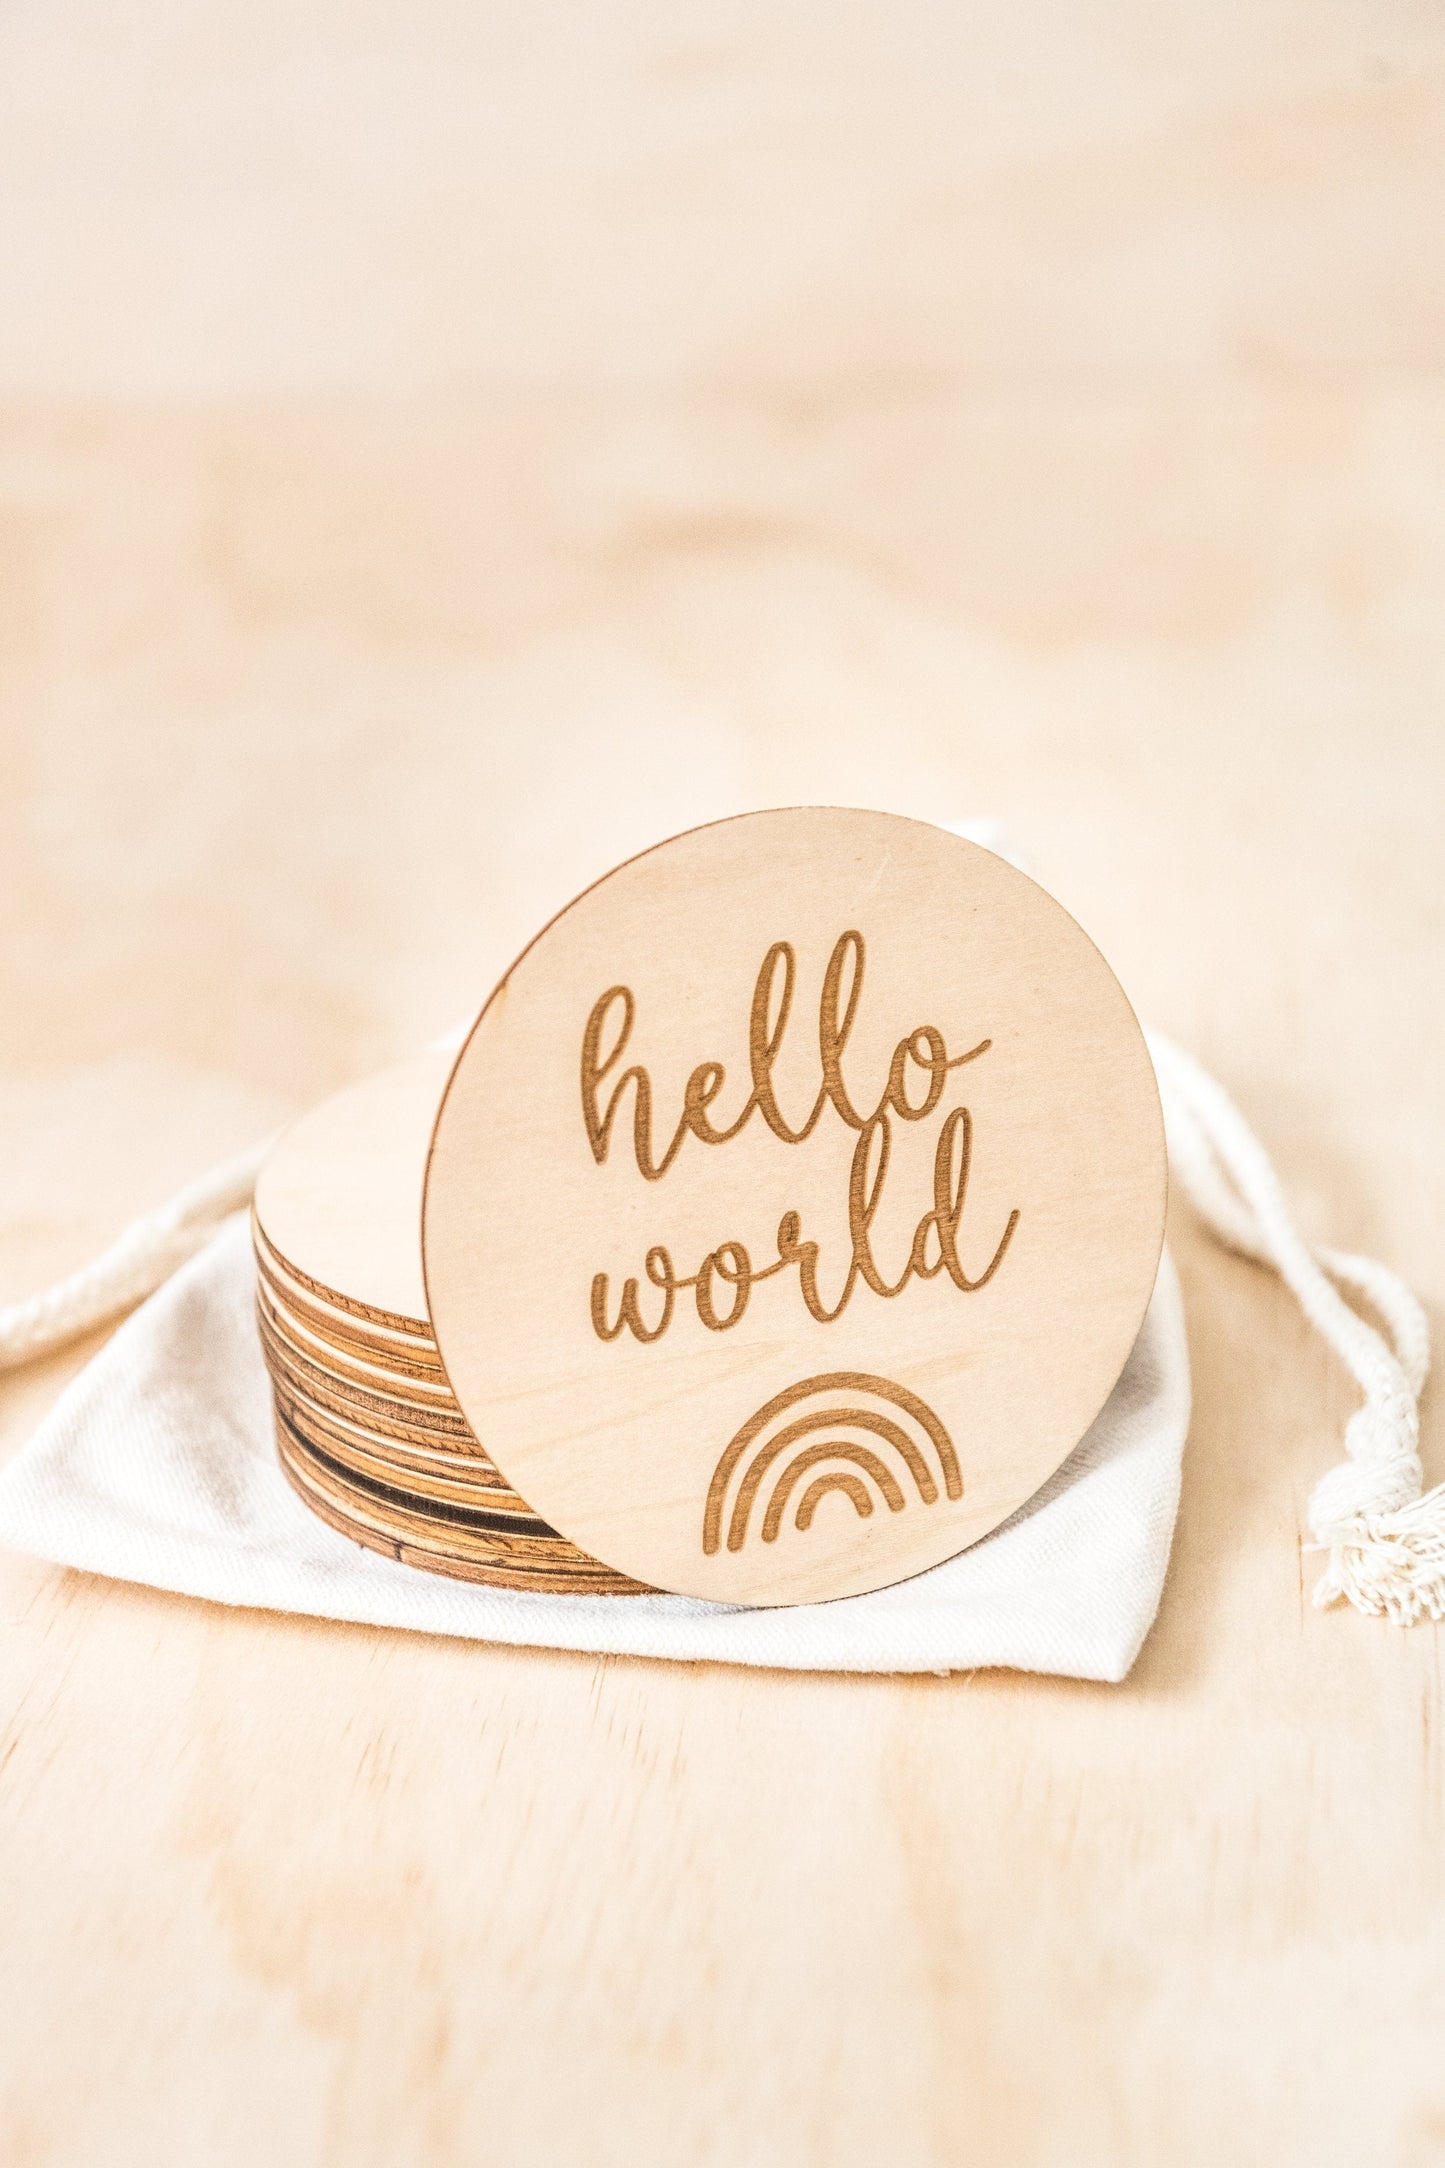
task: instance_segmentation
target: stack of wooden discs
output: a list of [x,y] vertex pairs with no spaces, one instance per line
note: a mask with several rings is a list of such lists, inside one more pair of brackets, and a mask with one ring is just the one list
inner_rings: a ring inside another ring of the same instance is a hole
[[278,1445],[283,1469],[306,1504],[337,1531],[399,1560],[453,1576],[513,1588],[569,1593],[631,1593],[637,1587],[559,1537],[508,1485],[466,1422],[450,1390],[427,1315],[420,1254],[421,1199],[430,1133],[450,1064],[446,1056],[426,1056],[342,1092],[293,1125],[260,1173],[253,1208],[258,1324],[274,1393]]

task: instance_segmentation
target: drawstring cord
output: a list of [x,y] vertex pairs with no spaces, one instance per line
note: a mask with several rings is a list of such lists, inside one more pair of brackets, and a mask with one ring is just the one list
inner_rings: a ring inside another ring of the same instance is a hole
[[[1418,1450],[1418,1401],[1429,1367],[1429,1332],[1421,1305],[1394,1272],[1368,1258],[1328,1250],[1312,1253],[1292,1222],[1280,1183],[1265,1150],[1223,1088],[1163,1033],[1145,1033],[1161,1090],[1172,1173],[1202,1220],[1225,1246],[1276,1271],[1293,1293],[1305,1316],[1350,1370],[1364,1398],[1345,1429],[1345,1459],[1321,1477],[1310,1498],[1311,1549],[1327,1558],[1313,1595],[1318,1606],[1341,1600],[1402,1625],[1445,1617],[1445,1483],[1425,1492]],[[0,1371],[20,1367],[112,1320],[150,1294],[210,1239],[223,1220],[248,1204],[270,1140],[196,1180],[165,1205],[133,1222],[97,1259],[47,1291],[0,1310]],[[1386,1327],[1383,1335],[1344,1300],[1340,1287],[1367,1303]]]
[[[1161,1087],[1172,1172],[1202,1220],[1224,1245],[1277,1271],[1308,1320],[1349,1368],[1364,1398],[1345,1429],[1346,1458],[1318,1479],[1308,1505],[1314,1550],[1327,1556],[1312,1598],[1321,1607],[1344,1598],[1361,1611],[1405,1624],[1445,1617],[1445,1483],[1425,1492],[1420,1458],[1418,1401],[1429,1369],[1429,1329],[1421,1304],[1393,1271],[1370,1258],[1329,1250],[1312,1253],[1291,1220],[1281,1185],[1266,1152],[1227,1093],[1199,1064],[1156,1030],[1145,1033]],[[1341,1285],[1368,1303],[1386,1327],[1383,1335],[1343,1299]]]
[[165,1204],[134,1220],[97,1258],[53,1286],[32,1297],[0,1309],[0,1371],[21,1367],[116,1319],[154,1291],[212,1238],[224,1218],[248,1206],[259,1171],[273,1140],[269,1139],[211,1170],[180,1191]]

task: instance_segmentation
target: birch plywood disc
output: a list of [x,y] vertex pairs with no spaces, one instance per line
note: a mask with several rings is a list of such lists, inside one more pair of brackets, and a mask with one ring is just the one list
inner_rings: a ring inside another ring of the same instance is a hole
[[455,1577],[503,1587],[551,1593],[617,1595],[637,1592],[631,1583],[579,1553],[534,1522],[539,1534],[522,1533],[504,1516],[436,1508],[380,1485],[363,1485],[311,1446],[277,1409],[278,1457],[291,1484],[311,1510],[345,1536],[402,1562]]
[[258,1270],[258,1313],[264,1326],[280,1340],[292,1357],[320,1368],[330,1376],[365,1390],[374,1390],[411,1400],[416,1407],[454,1409],[455,1404],[440,1368],[426,1370],[409,1363],[403,1368],[372,1353],[363,1353],[355,1344],[317,1332],[299,1315],[286,1308],[269,1287]]
[[314,1301],[400,1341],[416,1340],[429,1353],[433,1336],[427,1316],[419,1246],[419,1216],[428,1139],[450,1063],[449,1056],[429,1054],[381,1073],[332,1097],[288,1129],[258,1177],[253,1213],[262,1239],[262,1262]]
[[397,1376],[410,1378],[420,1385],[448,1389],[435,1343],[396,1333],[324,1304],[310,1288],[302,1287],[280,1268],[253,1220],[254,1249],[259,1284],[275,1308],[322,1345],[348,1357],[379,1365]]
[[423,1245],[429,1316],[457,1401],[511,1485],[573,1543],[639,1581],[698,1596],[760,1605],[837,1597],[890,1584],[950,1557],[994,1528],[1038,1489],[1079,1441],[1118,1378],[1143,1318],[1159,1264],[1165,1197],[1163,1130],[1152,1069],[1133,1010],[1099,952],[1057,902],[1002,860],[941,830],[885,814],[801,808],[742,817],[677,837],[614,871],[546,927],[489,1000],[454,1066],[436,1126],[426,1178]]
[[500,1475],[454,1401],[426,1318],[419,1249],[422,1182],[426,1149],[448,1063],[429,1056],[351,1088],[314,1110],[284,1136],[258,1180],[253,1217],[259,1339],[271,1378],[279,1454],[292,1486],[314,1511],[348,1536],[413,1565],[495,1585],[599,1594],[628,1593],[634,1584],[584,1555],[545,1523]]

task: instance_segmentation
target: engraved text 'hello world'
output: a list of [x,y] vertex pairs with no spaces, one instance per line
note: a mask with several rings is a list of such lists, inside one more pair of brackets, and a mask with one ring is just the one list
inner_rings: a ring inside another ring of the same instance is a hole
[[[676,1162],[689,1135],[705,1146],[726,1146],[757,1116],[782,1143],[796,1147],[809,1140],[828,1110],[857,1135],[848,1176],[847,1218],[850,1257],[836,1301],[826,1302],[819,1286],[819,1243],[803,1238],[800,1212],[788,1209],[778,1223],[774,1261],[758,1269],[741,1241],[721,1242],[691,1274],[679,1275],[666,1246],[647,1250],[642,1276],[662,1300],[651,1323],[645,1319],[638,1278],[625,1278],[615,1318],[609,1319],[609,1275],[598,1272],[591,1283],[591,1320],[598,1338],[612,1342],[626,1329],[641,1343],[659,1340],[672,1324],[678,1293],[690,1288],[701,1324],[718,1333],[740,1323],[755,1286],[796,1266],[801,1297],[812,1318],[824,1324],[841,1317],[860,1281],[885,1299],[899,1296],[913,1279],[930,1280],[944,1271],[962,1293],[984,1288],[1000,1267],[1021,1216],[1013,1209],[985,1268],[970,1276],[958,1249],[973,1149],[973,1120],[967,1106],[953,1107],[940,1124],[933,1162],[933,1201],[917,1223],[905,1265],[895,1278],[885,1276],[873,1254],[871,1231],[888,1175],[893,1120],[921,1123],[938,1108],[949,1074],[988,1053],[989,1038],[952,1057],[940,1029],[923,1024],[897,1041],[880,1095],[870,1112],[859,1111],[845,1081],[842,1063],[863,993],[867,949],[861,932],[848,930],[834,944],[823,982],[818,1016],[819,1089],[805,1121],[793,1127],[779,1105],[772,1077],[791,1014],[797,971],[795,950],[785,941],[772,944],[757,973],[748,1022],[750,1093],[736,1117],[721,1127],[711,1113],[727,1082],[724,1064],[707,1060],[694,1069],[684,1089],[682,1111],[660,1155],[655,1148],[653,1079],[640,1063],[625,1068],[602,1100],[601,1089],[626,1052],[636,1017],[636,997],[627,985],[613,985],[596,1000],[584,1028],[580,1064],[581,1106],[594,1161],[606,1164],[625,1097],[632,1092],[632,1154],[645,1181],[660,1182]],[[919,1104],[909,1103],[917,1079],[926,1079]]]

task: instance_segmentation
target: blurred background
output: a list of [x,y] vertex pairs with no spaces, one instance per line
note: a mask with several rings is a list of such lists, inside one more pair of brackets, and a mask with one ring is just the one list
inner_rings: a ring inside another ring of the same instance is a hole
[[[4,1293],[73,1261],[129,1210],[330,1088],[464,1016],[545,916],[616,859],[685,825],[748,806],[803,800],[871,804],[938,818],[992,813],[1108,952],[1140,1009],[1217,1061],[1348,1240],[1380,1243],[1379,1197],[1393,1197],[1396,1261],[1423,1270],[1430,1213],[1418,1166],[1445,1080],[1419,1011],[1441,989],[1445,514],[1445,16],[1425,0],[1251,0],[1251,5],[759,3],[156,0],[138,15],[79,0],[16,0],[0,23],[0,902],[0,1124],[25,1145],[5,1171]],[[1374,1171],[1356,1177],[1334,1140],[1378,1105]]]

